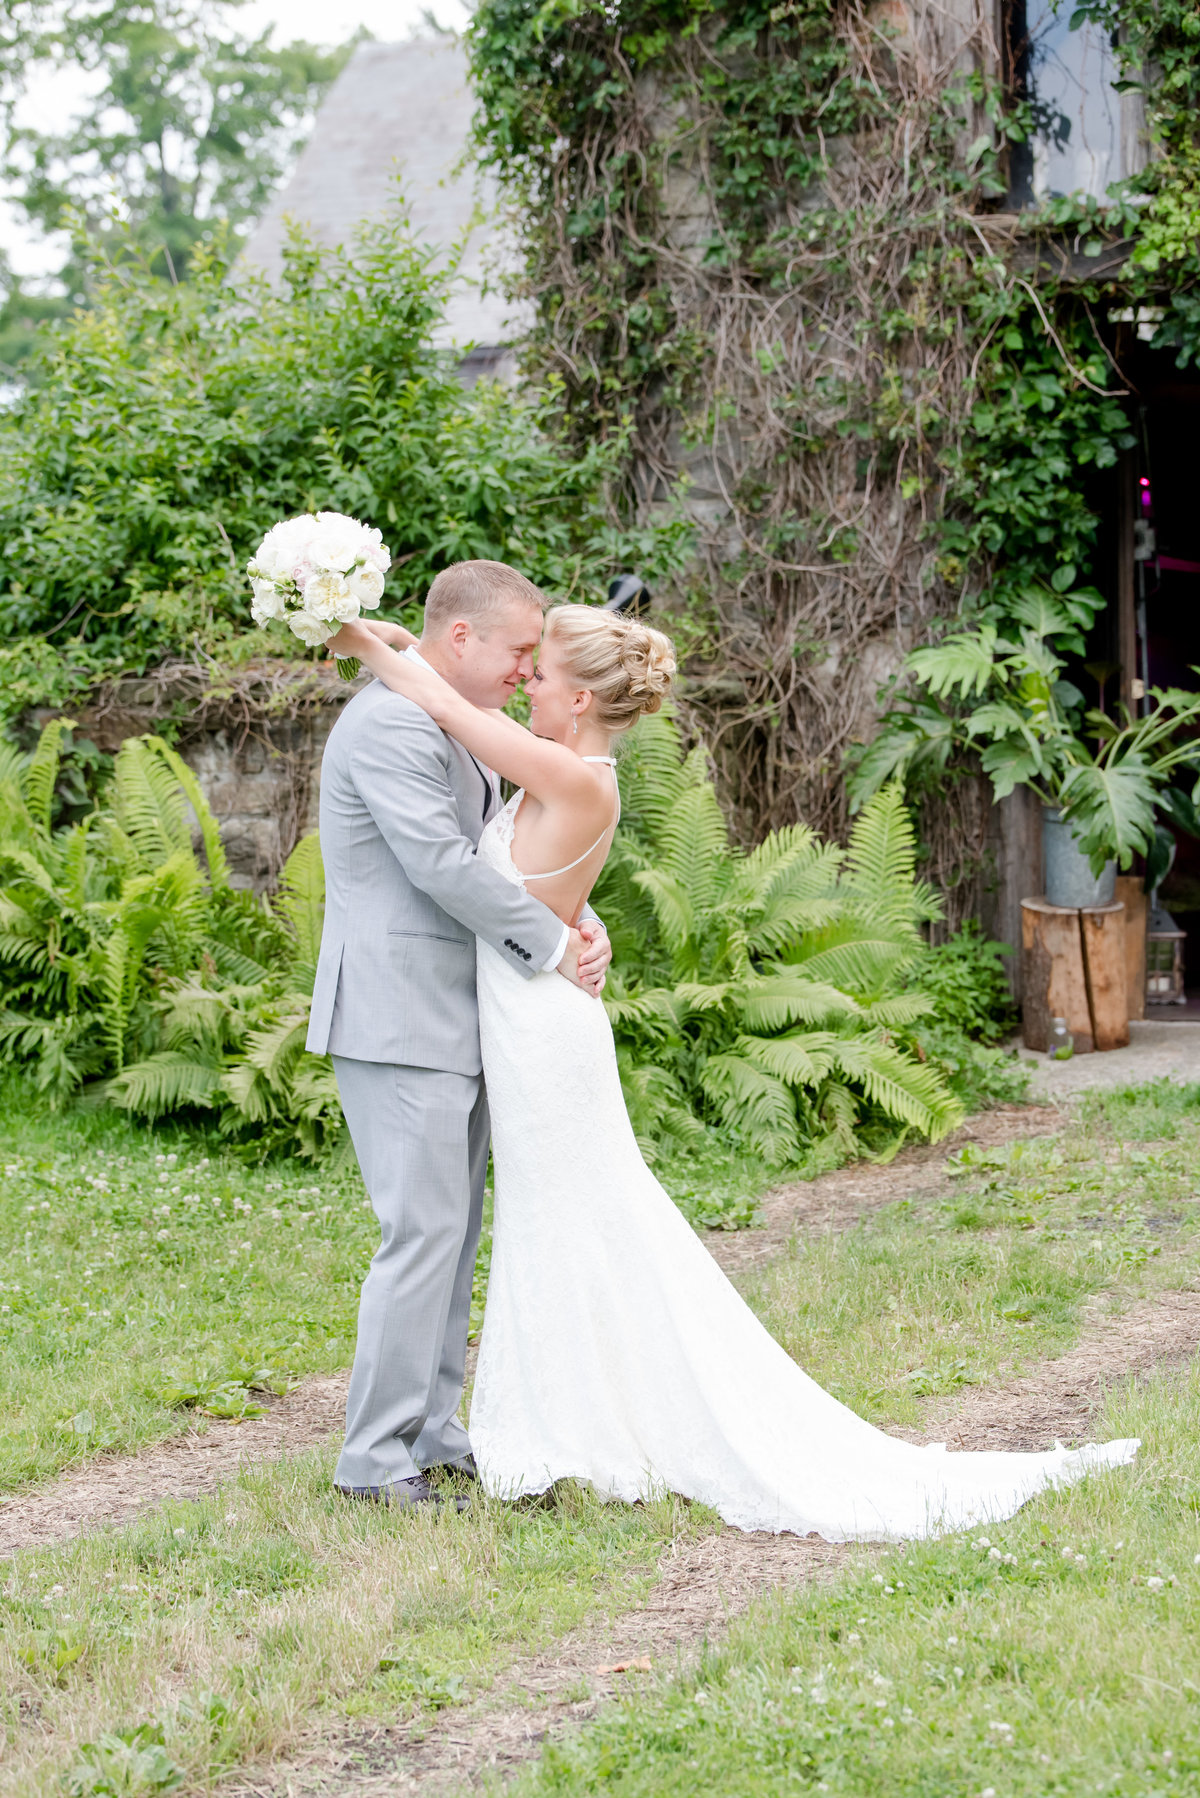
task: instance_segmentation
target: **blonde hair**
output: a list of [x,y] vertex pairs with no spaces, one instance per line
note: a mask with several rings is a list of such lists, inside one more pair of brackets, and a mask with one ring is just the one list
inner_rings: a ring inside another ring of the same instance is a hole
[[455,563],[442,570],[432,582],[425,601],[423,631],[432,638],[440,637],[456,621],[465,619],[480,628],[488,615],[500,612],[510,602],[523,601],[543,612],[549,602],[547,596],[516,569],[500,562],[478,559]]
[[630,728],[642,714],[658,712],[668,692],[677,667],[672,643],[664,634],[636,620],[608,610],[574,603],[554,607],[547,616],[545,638],[559,645],[569,677],[592,693],[591,714],[601,728],[615,735]]

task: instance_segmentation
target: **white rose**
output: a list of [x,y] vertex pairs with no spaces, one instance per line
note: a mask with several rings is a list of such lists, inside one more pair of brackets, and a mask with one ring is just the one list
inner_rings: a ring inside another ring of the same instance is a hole
[[317,618],[307,611],[296,611],[288,615],[288,626],[297,637],[309,647],[316,647],[326,642],[331,635],[335,634],[328,622]]
[[261,626],[285,616],[287,610],[285,601],[273,581],[255,577],[251,582],[253,593],[251,612],[256,624]]
[[345,577],[341,574],[325,572],[311,575],[305,590],[305,611],[318,618],[333,622],[344,623],[358,616],[359,605]]
[[356,568],[348,577],[348,589],[361,607],[374,610],[379,605],[384,589],[383,575],[375,564],[369,561]]

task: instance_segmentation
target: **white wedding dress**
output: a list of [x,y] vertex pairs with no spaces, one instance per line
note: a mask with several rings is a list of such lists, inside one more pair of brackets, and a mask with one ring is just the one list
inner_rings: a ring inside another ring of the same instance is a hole
[[[604,1006],[553,972],[523,978],[490,945],[478,946],[478,990],[483,1057],[493,1130],[495,1217],[489,1292],[470,1418],[470,1436],[485,1491],[506,1498],[541,1492],[560,1478],[583,1480],[607,1498],[633,1502],[667,1490],[704,1503],[741,1530],[815,1532],[829,1540],[920,1537],[1004,1519],[1037,1492],[1133,1459],[1137,1440],[1040,1453],[954,1452],[900,1442],[868,1424],[816,1385],[770,1336],[716,1264],[641,1158],[625,1107]],[[515,884],[525,884],[510,855],[519,794],[484,828],[477,854]]]

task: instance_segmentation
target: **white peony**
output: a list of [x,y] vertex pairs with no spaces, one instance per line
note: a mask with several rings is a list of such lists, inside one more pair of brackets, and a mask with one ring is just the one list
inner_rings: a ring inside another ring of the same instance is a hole
[[359,531],[342,526],[326,525],[315,535],[309,547],[308,558],[315,570],[346,574],[355,566],[361,553],[361,535]]
[[305,589],[305,611],[315,617],[332,622],[345,623],[358,616],[359,603],[344,575],[330,572],[322,572],[311,575]]
[[251,612],[256,624],[263,626],[270,622],[284,618],[287,610],[286,601],[273,581],[252,576],[251,583],[253,594]]
[[328,621],[322,620],[303,610],[289,613],[287,620],[289,627],[297,637],[309,647],[317,647],[325,643],[331,635],[335,634]]
[[383,577],[392,562],[379,530],[335,511],[280,520],[265,535],[247,569],[252,591],[251,614],[260,627],[284,619],[297,637],[312,648],[324,643],[339,626],[378,606],[384,591]]
[[309,548],[316,531],[316,522],[311,515],[303,515],[279,522],[266,534],[255,558],[260,574],[268,578],[296,579],[296,569],[304,569],[308,559]]
[[353,571],[348,578],[348,589],[361,607],[372,610],[378,607],[384,591],[384,581],[383,574],[373,562],[367,561]]

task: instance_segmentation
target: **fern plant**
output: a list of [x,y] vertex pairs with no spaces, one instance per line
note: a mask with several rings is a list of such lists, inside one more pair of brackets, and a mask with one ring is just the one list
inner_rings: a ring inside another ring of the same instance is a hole
[[895,785],[878,794],[859,816],[846,851],[798,825],[775,832],[748,854],[732,846],[702,748],[684,755],[674,721],[662,715],[643,720],[621,764],[623,824],[595,898],[615,943],[607,998],[626,1092],[644,1149],[653,1155],[663,1135],[687,1133],[685,1119],[695,1115],[724,1124],[775,1165],[795,1160],[812,1142],[833,1136],[848,1151],[861,1146],[863,1124],[886,1122],[894,1147],[910,1129],[935,1141],[959,1123],[961,1110],[936,1066],[923,1064],[910,1042],[911,1026],[930,1009],[928,999],[904,990],[906,975],[922,957],[921,923],[940,914],[935,896],[915,878],[915,843],[907,811]]
[[315,1155],[343,1127],[330,1063],[303,1050],[323,906],[323,874],[315,836],[301,841],[289,860],[273,903],[233,888],[217,824],[192,771],[162,738],[131,739],[118,754],[107,804],[69,828],[53,829],[53,804],[67,722],[47,725],[32,756],[0,745],[0,1053],[29,1065],[37,1084],[57,1100],[102,1077],[109,1100],[148,1118],[196,1110],[212,1113],[223,1134]]

